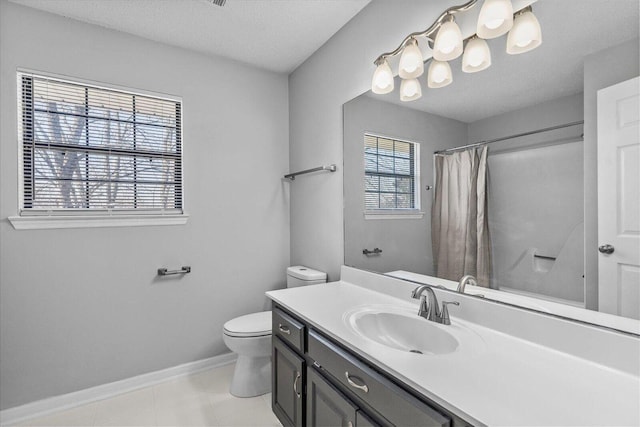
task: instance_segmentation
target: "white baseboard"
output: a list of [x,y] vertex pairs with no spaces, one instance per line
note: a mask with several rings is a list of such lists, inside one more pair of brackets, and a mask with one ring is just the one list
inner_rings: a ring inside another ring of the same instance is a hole
[[40,417],[61,411],[70,409],[93,402],[113,397],[120,394],[147,387],[172,379],[196,373],[205,370],[229,364],[235,361],[237,356],[234,352],[220,355],[156,371],[74,392],[45,399],[0,411],[0,425],[12,424],[32,418]]

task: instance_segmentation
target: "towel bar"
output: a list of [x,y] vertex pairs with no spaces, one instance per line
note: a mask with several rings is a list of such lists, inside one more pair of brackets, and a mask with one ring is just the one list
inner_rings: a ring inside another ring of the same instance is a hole
[[180,270],[169,270],[166,268],[158,268],[157,273],[160,276],[164,276],[180,274],[186,274],[191,272],[191,267],[189,266],[182,266]]
[[536,258],[551,260],[555,261],[556,259],[556,257],[546,256],[534,254],[533,256]]
[[362,253],[365,255],[369,256],[370,255],[377,255],[382,253],[382,251],[381,249],[376,247],[373,250],[363,249]]
[[283,177],[292,181],[295,180],[295,176],[318,171],[327,171],[334,172],[338,169],[337,168],[335,164],[330,164],[332,165],[322,166],[318,167],[301,171],[288,174]]

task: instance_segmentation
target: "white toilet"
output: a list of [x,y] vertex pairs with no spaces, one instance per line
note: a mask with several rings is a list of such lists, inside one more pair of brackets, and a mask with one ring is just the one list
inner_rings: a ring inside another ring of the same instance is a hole
[[[228,348],[238,354],[236,365],[230,388],[230,394],[239,397],[252,397],[271,392],[271,334],[272,322],[271,311],[265,311],[241,316],[228,321],[224,324],[223,333],[223,339]],[[328,280],[326,273],[317,271],[303,266],[292,266],[287,269],[287,288],[324,283]]]

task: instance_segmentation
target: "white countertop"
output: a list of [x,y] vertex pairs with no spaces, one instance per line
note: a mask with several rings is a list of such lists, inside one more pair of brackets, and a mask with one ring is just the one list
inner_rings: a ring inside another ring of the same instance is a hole
[[347,324],[346,315],[357,307],[386,305],[417,310],[418,303],[409,298],[405,300],[345,282],[332,283],[266,292],[270,298],[319,330],[451,412],[476,425],[528,426],[609,425],[640,425],[640,377],[459,319],[452,314],[452,326],[435,325],[444,328],[471,330],[483,345],[461,346],[456,352],[444,355],[420,355],[392,349],[358,334]]

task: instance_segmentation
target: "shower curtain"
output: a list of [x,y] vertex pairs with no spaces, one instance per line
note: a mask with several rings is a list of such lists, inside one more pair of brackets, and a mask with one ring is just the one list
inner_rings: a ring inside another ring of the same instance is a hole
[[487,199],[487,158],[488,148],[485,146],[444,155],[435,155],[436,178],[435,197],[432,207],[432,245],[437,277],[458,281],[463,276],[469,274],[475,276],[479,285],[489,287],[491,271],[491,252],[488,225]]

